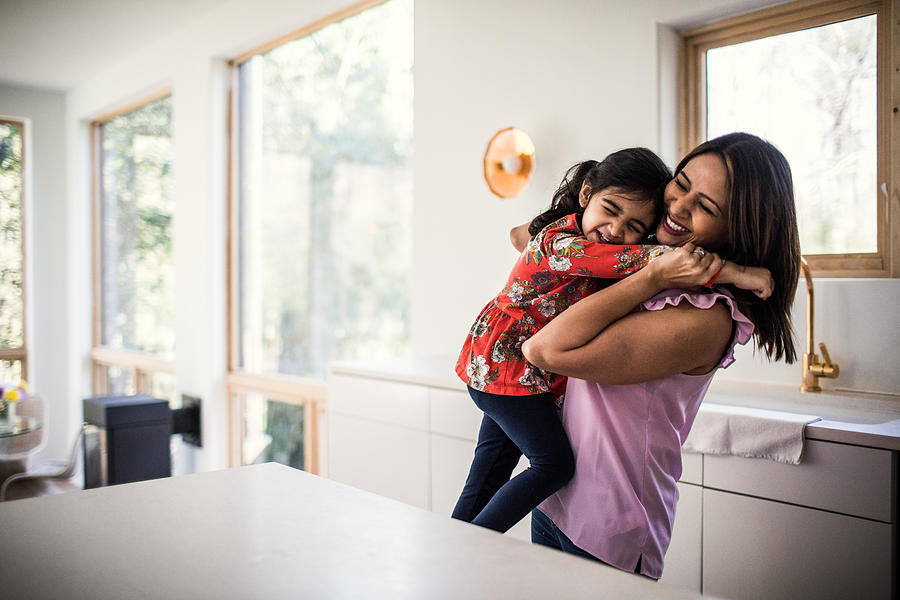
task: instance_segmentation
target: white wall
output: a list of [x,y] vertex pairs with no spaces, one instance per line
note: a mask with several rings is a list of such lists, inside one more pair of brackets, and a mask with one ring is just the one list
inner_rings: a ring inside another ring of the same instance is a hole
[[[416,9],[415,168],[416,227],[413,297],[413,343],[418,354],[440,356],[456,353],[475,314],[500,289],[516,256],[505,235],[509,228],[529,219],[547,204],[565,169],[578,160],[600,157],[623,146],[646,145],[660,152],[674,167],[675,93],[675,39],[672,26],[687,26],[765,3],[739,2],[630,2],[624,11],[620,2],[572,1],[559,3],[462,0],[454,2],[419,2]],[[838,380],[822,380],[822,387],[900,394],[900,370],[895,356],[900,342],[900,280],[832,280],[816,282],[816,339],[825,342],[843,374]],[[526,191],[514,200],[501,200],[491,195],[481,178],[480,159],[486,142],[494,131],[510,124],[528,131],[536,145],[536,174]],[[770,364],[747,347],[739,349],[737,364],[718,376],[723,379],[758,381],[796,386],[800,384],[800,365]],[[799,352],[805,347],[805,285],[801,282],[794,312]]]
[[[25,158],[26,170],[25,195],[26,259],[27,263],[26,290],[27,345],[29,350],[29,382],[32,392],[44,396],[52,406],[65,402],[69,391],[61,374],[66,361],[66,340],[67,330],[63,308],[66,304],[64,281],[66,277],[65,237],[66,231],[66,168],[64,134],[65,99],[62,93],[16,87],[0,83],[0,116],[25,121]],[[46,456],[64,456],[70,439],[74,438],[76,424],[70,427],[67,419],[51,411],[47,424],[48,443],[43,452]]]
[[[739,0],[634,0],[624,9],[620,1],[419,0],[415,10],[415,255],[413,271],[413,347],[420,356],[454,356],[474,315],[500,287],[515,256],[506,238],[509,227],[528,220],[544,206],[565,169],[575,161],[598,157],[623,146],[648,145],[671,159],[672,117],[671,28],[771,2]],[[59,399],[73,427],[80,417],[80,397],[89,393],[90,299],[88,121],[165,86],[173,87],[177,219],[173,235],[176,270],[176,390],[204,398],[204,449],[187,461],[198,471],[225,466],[227,428],[223,382],[225,367],[225,161],[225,96],[228,58],[342,8],[348,1],[235,0],[184,26],[181,32],[128,56],[110,57],[110,67],[67,93],[65,129],[59,127],[57,143],[66,137],[67,201],[57,212],[71,216],[52,251],[49,279],[59,282],[56,304],[42,312],[65,315],[61,380],[65,383]],[[843,372],[840,384],[879,391],[900,390],[893,349],[899,340],[897,312],[892,306],[900,295],[900,281],[835,281],[817,285],[818,337],[828,343]],[[528,189],[515,200],[501,200],[491,195],[481,179],[481,155],[493,131],[513,124],[530,133],[537,147],[537,171]],[[791,383],[798,381],[799,367],[768,366],[744,355],[725,377]],[[45,339],[36,351],[51,351]],[[862,340],[868,329],[877,341]]]

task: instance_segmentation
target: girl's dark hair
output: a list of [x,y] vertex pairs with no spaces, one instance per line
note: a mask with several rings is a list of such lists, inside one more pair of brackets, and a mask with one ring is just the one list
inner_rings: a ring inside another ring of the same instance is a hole
[[726,166],[728,191],[730,198],[729,242],[726,247],[711,249],[740,265],[762,266],[770,271],[775,282],[773,295],[761,302],[751,294],[738,290],[735,294],[740,310],[755,324],[755,343],[771,359],[794,362],[796,357],[790,313],[799,277],[800,250],[790,165],[781,152],[769,142],[748,133],[733,133],[704,142],[683,158],[676,169],[678,174],[693,157],[709,153],[719,156]]
[[[619,187],[631,192],[636,192],[646,196],[654,202],[658,219],[662,212],[662,196],[665,186],[672,177],[670,170],[655,153],[645,148],[627,148],[610,154],[601,161],[588,160],[573,166],[567,171],[553,197],[549,208],[533,219],[528,229],[532,236],[539,232],[547,225],[572,213],[583,214],[584,209],[579,202],[579,194],[583,183],[587,183],[592,193],[611,187]],[[656,223],[649,229],[654,232]]]

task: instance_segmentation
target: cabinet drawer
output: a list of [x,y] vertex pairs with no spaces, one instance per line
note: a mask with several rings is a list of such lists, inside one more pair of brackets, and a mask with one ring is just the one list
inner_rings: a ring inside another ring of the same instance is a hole
[[483,414],[475,405],[468,392],[432,388],[428,390],[430,407],[430,428],[432,432],[467,440],[476,441]]
[[703,479],[703,454],[691,453],[682,452],[682,458],[683,470],[679,481],[683,483],[689,483],[697,485],[702,485]]
[[806,598],[820,600],[858,598],[886,600],[893,597],[892,580],[895,559],[892,540],[894,525],[756,498],[710,490],[703,490],[703,593],[717,598],[783,600]]
[[730,456],[704,455],[703,487],[725,490],[853,515],[888,522],[895,522],[895,462],[891,451],[860,447],[813,440],[807,440],[803,461],[798,465],[786,465],[763,459],[752,459]]
[[428,510],[430,506],[431,485],[430,480],[430,443],[428,433],[337,413],[330,416],[329,443],[329,477],[333,480]]
[[348,415],[352,415],[390,424],[426,431],[429,425],[429,409],[427,388],[423,386],[343,375],[331,375],[328,380],[328,401],[329,411]]

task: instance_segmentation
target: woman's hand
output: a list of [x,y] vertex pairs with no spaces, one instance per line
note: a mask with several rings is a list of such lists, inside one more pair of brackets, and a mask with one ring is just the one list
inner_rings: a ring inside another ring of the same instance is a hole
[[646,268],[657,283],[660,289],[677,288],[690,288],[703,285],[710,281],[722,267],[725,262],[717,255],[706,251],[687,242],[682,246],[673,249],[656,258]]

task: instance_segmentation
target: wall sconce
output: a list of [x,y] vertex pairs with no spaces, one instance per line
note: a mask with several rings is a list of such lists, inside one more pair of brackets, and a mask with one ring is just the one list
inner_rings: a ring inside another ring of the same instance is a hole
[[484,178],[491,192],[502,198],[511,198],[516,196],[527,186],[534,168],[534,144],[528,135],[523,131],[514,127],[509,127],[496,132],[489,142],[484,157]]

